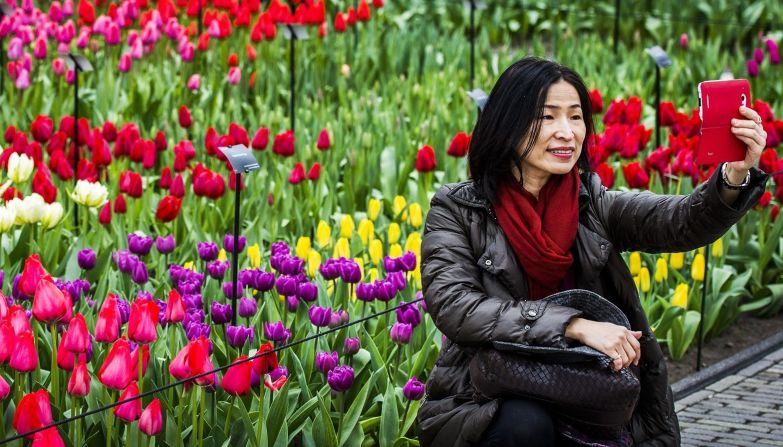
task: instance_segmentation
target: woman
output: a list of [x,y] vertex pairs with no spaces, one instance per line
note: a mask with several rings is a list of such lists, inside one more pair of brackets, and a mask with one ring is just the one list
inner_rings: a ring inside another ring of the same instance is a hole
[[[732,133],[749,147],[745,160],[725,164],[688,196],[663,196],[650,193],[607,191],[588,165],[587,146],[593,127],[589,97],[582,79],[571,69],[546,60],[528,57],[513,64],[499,78],[475,127],[468,156],[472,181],[442,187],[433,198],[424,231],[422,272],[424,295],[431,316],[445,337],[440,355],[428,380],[428,395],[417,416],[422,446],[538,446],[577,443],[584,435],[557,418],[539,403],[512,396],[482,404],[475,403],[467,366],[477,347],[495,340],[560,347],[570,338],[611,356],[615,370],[638,364],[642,389],[632,420],[614,439],[586,439],[592,445],[627,445],[666,446],[679,445],[679,431],[663,355],[644,314],[633,279],[620,253],[624,251],[669,252],[690,251],[717,240],[762,196],[768,176],[754,167],[767,140],[758,113],[746,107],[739,109],[744,119],[732,121]],[[633,331],[613,324],[586,320],[573,308],[549,305],[542,314],[529,318],[523,306],[556,292],[575,288],[590,290],[609,299],[627,315]]]

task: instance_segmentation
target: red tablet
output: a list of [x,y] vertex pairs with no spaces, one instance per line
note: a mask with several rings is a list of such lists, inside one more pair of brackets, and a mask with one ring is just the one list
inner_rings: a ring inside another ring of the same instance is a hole
[[728,80],[706,81],[699,83],[698,88],[701,124],[701,136],[696,158],[698,164],[715,164],[725,162],[744,160],[746,155],[747,146],[731,132],[731,118],[747,119],[739,113],[739,107],[743,105],[749,107],[751,103],[750,85],[748,81],[744,79]]

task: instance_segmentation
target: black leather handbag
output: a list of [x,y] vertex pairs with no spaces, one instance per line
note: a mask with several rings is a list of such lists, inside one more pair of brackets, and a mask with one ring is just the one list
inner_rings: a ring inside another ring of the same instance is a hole
[[[603,427],[621,427],[630,420],[639,397],[640,385],[638,368],[633,366],[616,372],[611,369],[611,359],[606,355],[592,348],[582,345],[563,348],[535,346],[504,342],[493,342],[491,346],[483,347],[477,351],[469,365],[471,379],[474,389],[474,397],[478,402],[517,395],[546,403],[556,414],[579,423]],[[591,320],[609,322],[631,328],[627,318],[613,303],[588,290],[574,289],[543,298],[551,303],[570,307],[583,311],[583,317]]]

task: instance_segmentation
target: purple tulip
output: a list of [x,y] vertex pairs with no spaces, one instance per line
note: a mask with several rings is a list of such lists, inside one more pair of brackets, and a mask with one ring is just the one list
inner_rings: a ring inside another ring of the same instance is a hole
[[326,374],[337,365],[339,361],[339,357],[337,352],[327,353],[329,352],[317,352],[315,356],[315,365],[318,370],[325,374]]
[[205,314],[203,310],[199,309],[195,309],[191,308],[186,310],[185,316],[182,322],[183,327],[187,327],[192,324],[197,323],[201,324],[205,322]]
[[755,48],[754,53],[754,60],[759,64],[763,63],[764,57],[764,52],[762,48]]
[[359,338],[353,337],[347,337],[344,342],[344,354],[349,356],[357,353],[361,347],[361,343]]
[[340,269],[340,275],[343,281],[347,283],[353,284],[358,283],[361,279],[361,271],[357,263],[351,260],[347,260],[341,264]]
[[289,312],[296,312],[299,303],[299,299],[295,296],[293,295],[291,296],[286,296],[286,302],[287,308]]
[[354,380],[354,371],[352,367],[345,365],[339,365],[332,369],[327,374],[327,381],[333,391],[340,392],[347,391],[352,387]]
[[276,279],[274,273],[261,271],[254,277],[254,288],[260,292],[265,292],[271,290],[275,285],[275,281]]
[[276,285],[277,290],[280,295],[289,296],[296,295],[297,286],[297,282],[295,278],[290,276],[281,275],[281,276],[277,278]]
[[766,41],[766,47],[770,57],[770,61],[772,65],[776,65],[780,63],[780,56],[778,46],[774,39],[768,38]]
[[395,323],[392,327],[390,332],[390,336],[392,340],[396,343],[402,344],[406,344],[410,342],[413,327],[411,324],[403,323]]
[[118,298],[117,303],[118,309],[120,314],[121,324],[125,324],[129,321],[130,311],[130,303],[126,300],[122,298]]
[[397,272],[392,272],[387,275],[387,282],[388,282],[394,285],[397,291],[401,291],[405,290],[406,286],[406,281],[405,274],[402,270]]
[[356,296],[358,300],[365,302],[370,302],[375,299],[377,294],[375,285],[372,283],[363,283],[359,282],[356,287]]
[[401,301],[402,306],[396,309],[397,321],[401,323],[405,323],[409,324],[414,328],[420,324],[422,317],[420,312],[416,306],[412,304],[408,304],[403,301]]
[[389,281],[383,280],[376,280],[374,284],[376,292],[376,299],[380,301],[387,302],[394,298],[398,290],[394,284]]
[[751,77],[757,77],[759,73],[759,68],[758,63],[753,59],[751,59],[747,61],[747,67],[748,75]]
[[[222,288],[224,295],[228,298],[232,298],[234,293],[233,288],[233,282],[229,281],[223,283]],[[243,297],[244,287],[241,281],[237,281],[237,288],[236,290],[237,294],[237,298]]]
[[134,267],[131,273],[131,277],[133,281],[137,284],[142,285],[149,281],[149,276],[146,264],[142,261],[138,261]]
[[282,366],[279,366],[279,367],[272,370],[269,374],[270,378],[273,382],[280,378],[280,377],[285,376],[287,377],[289,373],[287,368]]
[[169,236],[162,237],[158,236],[156,240],[156,248],[159,253],[163,254],[167,254],[172,252],[176,247],[176,243],[175,239],[173,235],[167,235]]
[[325,280],[334,280],[340,276],[340,264],[336,259],[330,258],[319,266],[319,271]]
[[215,260],[207,264],[207,272],[209,276],[213,278],[218,280],[222,280],[226,272],[229,267],[229,261],[223,261]]
[[284,260],[288,259],[289,255],[287,254],[273,254],[270,258],[270,264],[273,269],[278,272],[280,272],[282,267],[282,264]]
[[211,331],[211,326],[208,324],[195,322],[186,327],[186,335],[189,340],[194,340],[202,336],[209,338]]
[[77,262],[81,269],[86,270],[90,270],[94,268],[96,263],[96,254],[92,249],[88,248],[82,250],[78,252],[77,257]]
[[423,312],[428,313],[427,305],[425,300],[423,300],[423,294],[421,291],[417,291],[415,296],[416,300],[420,300],[422,301],[418,301],[418,304],[420,308],[421,308]]
[[[224,248],[226,252],[231,253],[234,251],[234,236],[228,232],[224,237]],[[239,235],[239,243],[237,249],[238,252],[242,252],[246,244],[246,240],[245,236]]]
[[332,312],[329,323],[329,327],[332,328],[338,327],[348,322],[350,317],[347,311],[341,309],[336,311]]
[[112,254],[112,258],[118,268],[118,270],[124,273],[131,273],[136,265],[140,260],[128,250],[117,250]]
[[230,304],[221,304],[217,302],[213,302],[211,306],[211,312],[212,320],[214,324],[223,324],[227,323],[231,321],[232,315],[232,309]]
[[414,375],[405,385],[403,388],[403,394],[407,399],[412,400],[420,400],[424,396],[425,390],[425,385],[416,378]]
[[392,258],[388,256],[384,256],[383,259],[384,270],[388,273],[397,271],[399,268],[398,263],[396,260],[396,258]]
[[239,302],[239,307],[238,312],[241,317],[249,318],[255,315],[257,311],[257,303],[254,299],[246,298],[242,298]]
[[309,282],[302,282],[297,285],[297,297],[305,301],[309,302],[316,301],[318,294],[318,290],[317,286],[313,283]]
[[285,327],[281,320],[274,323],[270,323],[264,322],[263,326],[264,334],[265,339],[271,341],[282,343],[285,343],[291,336],[291,331]]
[[283,259],[280,265],[280,273],[293,276],[297,275],[303,272],[305,261],[297,257],[288,257]]
[[185,280],[180,282],[178,288],[179,292],[184,295],[189,294],[195,294],[199,293],[200,289],[200,284],[190,280]]
[[328,326],[330,321],[332,312],[330,308],[326,308],[318,306],[312,306],[308,311],[309,318],[312,324],[317,327],[324,327]]
[[412,271],[416,268],[417,260],[416,256],[414,252],[408,251],[399,258],[398,259],[404,271]]
[[241,326],[230,326],[230,325],[226,327],[226,335],[228,343],[233,347],[239,348],[243,347],[249,340],[252,343],[254,339],[254,329],[249,327]]
[[146,256],[150,251],[154,241],[152,237],[145,236],[134,233],[129,233],[127,239],[129,251],[133,253],[140,256]]
[[197,246],[198,256],[204,261],[208,262],[217,259],[219,249],[216,243],[210,242],[199,242]]
[[272,255],[280,255],[278,254],[289,255],[290,253],[290,246],[284,242],[280,241],[272,244],[270,249]]
[[17,274],[14,279],[12,285],[12,296],[14,300],[18,301],[22,301],[31,299],[32,297],[26,295],[19,289],[18,284],[21,278],[22,274]]

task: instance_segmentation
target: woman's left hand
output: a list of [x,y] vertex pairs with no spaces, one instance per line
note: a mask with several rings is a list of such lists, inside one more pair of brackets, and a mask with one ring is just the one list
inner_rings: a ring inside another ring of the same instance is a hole
[[742,183],[749,169],[757,164],[761,154],[766,145],[767,134],[763,129],[761,117],[757,112],[750,108],[741,105],[739,110],[741,115],[748,119],[740,119],[734,118],[731,122],[732,125],[731,130],[735,136],[747,145],[747,150],[745,159],[740,161],[728,162],[726,175],[728,176],[731,182]]

